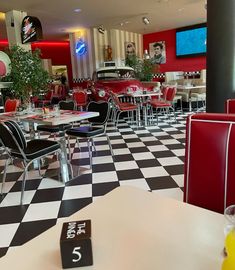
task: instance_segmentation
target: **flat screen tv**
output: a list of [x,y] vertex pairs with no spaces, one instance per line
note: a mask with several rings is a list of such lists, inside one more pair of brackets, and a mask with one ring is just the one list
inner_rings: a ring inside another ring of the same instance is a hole
[[177,29],[176,32],[176,56],[179,57],[188,57],[193,56],[206,55],[206,46],[207,28],[205,22],[204,24],[200,24],[182,28]]

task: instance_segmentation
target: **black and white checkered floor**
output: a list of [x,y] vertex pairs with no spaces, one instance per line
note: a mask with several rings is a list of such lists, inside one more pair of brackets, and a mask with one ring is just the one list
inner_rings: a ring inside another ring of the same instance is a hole
[[[9,166],[5,188],[4,195],[0,200],[0,256],[4,255],[10,247],[21,245],[56,224],[57,220],[70,215],[91,203],[99,197],[104,195],[120,185],[129,185],[137,187],[180,200],[183,198],[183,189],[185,126],[187,114],[177,113],[177,123],[168,121],[164,116],[160,117],[159,126],[138,127],[121,120],[117,130],[111,123],[107,126],[113,150],[114,156],[110,152],[106,137],[96,138],[95,142],[97,151],[93,156],[93,163],[92,170],[89,169],[89,161],[86,142],[80,142],[81,152],[75,145],[75,141],[72,142],[73,152],[72,163],[75,168],[79,168],[79,176],[64,185],[57,180],[49,178],[41,179],[36,170],[30,170],[26,184],[25,199],[24,205],[19,206],[22,174],[22,169],[13,165]],[[44,168],[44,172],[51,173],[56,172],[59,164],[56,160]],[[1,178],[4,164],[4,156],[0,156],[0,162]]]

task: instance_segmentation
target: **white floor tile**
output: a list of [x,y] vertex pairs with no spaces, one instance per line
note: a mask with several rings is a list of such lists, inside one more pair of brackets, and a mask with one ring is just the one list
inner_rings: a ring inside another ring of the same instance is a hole
[[184,174],[179,174],[181,175],[173,175],[171,176],[178,185],[179,187],[183,187],[184,185]]
[[124,135],[122,136],[124,140],[125,139],[137,138],[139,137],[135,134],[127,134],[129,135]]
[[113,159],[112,156],[108,155],[110,156],[103,156],[97,157],[93,157],[92,162],[93,160],[93,164],[102,164],[109,163],[113,163]]
[[153,141],[158,141],[158,139],[153,136],[148,136],[150,137],[141,137],[140,140],[144,142]]
[[121,155],[130,154],[131,153],[129,149],[127,148],[123,148],[119,149],[113,149],[114,155]]
[[126,142],[122,139],[118,139],[116,140],[111,140],[111,144],[113,145],[118,144],[122,144]]
[[[0,205],[0,207],[6,207],[11,206],[20,205],[20,202],[21,192],[11,192],[7,194],[3,200]],[[24,194],[24,199],[23,204],[30,204],[34,195],[36,192],[36,190],[31,190],[29,191],[25,191]]]
[[171,139],[167,140],[161,140],[161,143],[165,145],[178,144],[180,144],[180,142],[174,139]]
[[41,220],[48,219],[52,219],[57,218],[61,202],[62,201],[56,201],[54,202],[50,202],[40,203],[30,204],[30,205],[23,219],[23,222]]
[[155,152],[162,151],[166,151],[169,149],[164,145],[152,145],[154,146],[150,146],[146,147],[150,150],[148,151]]
[[150,189],[146,181],[144,180],[146,179],[134,179],[132,180],[126,180],[120,181],[120,185],[123,186],[130,186],[139,188],[145,190],[150,190]]
[[151,159],[155,159],[154,155],[150,152],[143,152],[141,153],[134,153],[132,154],[135,160],[144,160]]
[[118,181],[118,179],[117,175],[115,171],[110,171],[112,172],[107,172],[93,173],[92,178],[92,182],[93,184],[96,183],[114,182]]
[[49,178],[43,178],[41,181],[40,185],[39,185],[38,189],[45,189],[56,188],[63,187],[64,185],[63,183],[57,180],[56,180]]
[[184,139],[185,138],[185,134],[181,133],[183,134],[176,134],[172,135],[173,138],[178,139]]
[[8,247],[10,244],[20,224],[21,223],[11,223],[13,224],[8,224],[0,225],[0,248],[4,247]]
[[138,166],[136,162],[134,161],[125,161],[121,162],[115,162],[114,164],[117,171],[124,170],[134,169],[138,169]]
[[[3,193],[8,193],[14,185],[16,182],[12,181],[13,182],[5,182],[4,187]],[[2,184],[0,184],[0,191],[2,187]]]
[[176,150],[171,150],[176,156],[180,157],[181,156],[185,156],[185,149],[174,149]]
[[127,143],[127,147],[129,148],[144,147],[145,147],[145,144],[142,142],[134,142],[130,143]]
[[63,196],[63,200],[76,199],[83,198],[87,198],[92,196],[92,186],[91,184],[87,184],[85,185],[71,186],[65,187],[64,193]]
[[167,157],[165,158],[159,158],[157,159],[162,166],[178,165],[185,164],[177,157]]
[[167,171],[162,167],[160,166],[156,166],[158,167],[141,168],[141,172],[142,172],[145,178],[150,178],[154,177],[167,176],[169,175]]

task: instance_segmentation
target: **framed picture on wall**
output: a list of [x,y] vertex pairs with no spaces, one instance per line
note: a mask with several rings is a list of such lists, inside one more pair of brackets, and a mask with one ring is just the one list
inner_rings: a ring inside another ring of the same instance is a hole
[[153,64],[165,64],[166,62],[166,50],[165,41],[157,41],[149,44],[150,59]]
[[136,55],[136,49],[135,42],[125,42],[124,47],[125,45],[125,49],[126,59],[129,55],[130,56]]

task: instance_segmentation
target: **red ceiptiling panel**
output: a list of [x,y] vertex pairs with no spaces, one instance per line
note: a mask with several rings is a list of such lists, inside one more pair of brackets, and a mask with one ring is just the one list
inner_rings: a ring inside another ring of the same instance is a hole
[[[70,51],[70,45],[69,41],[42,41],[40,42],[36,42],[31,44],[32,50],[34,50],[37,48],[41,50],[41,58],[44,59],[51,59],[52,61],[52,65],[65,65],[67,66],[68,74],[68,79],[70,87],[72,84],[72,69]],[[0,50],[4,51],[4,50],[8,48],[8,41],[6,40],[0,40]]]
[[158,41],[165,41],[166,47],[166,64],[161,64],[160,67],[160,72],[173,71],[196,71],[207,68],[206,67],[206,56],[189,57],[185,58],[177,58],[176,55],[176,29],[172,29],[174,30],[170,30],[143,35],[143,50],[147,49],[149,52],[149,43],[152,43]]

